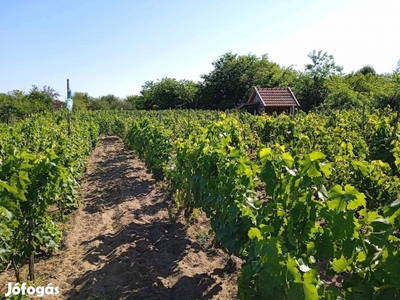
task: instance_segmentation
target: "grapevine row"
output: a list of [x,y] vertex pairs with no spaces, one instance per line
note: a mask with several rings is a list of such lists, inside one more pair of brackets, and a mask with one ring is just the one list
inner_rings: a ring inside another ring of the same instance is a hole
[[[306,117],[295,127],[294,122],[299,121],[286,116],[243,121],[243,116],[222,117],[204,124],[195,120],[178,129],[172,118],[167,122],[159,122],[150,118],[135,121],[125,141],[148,165],[158,179],[166,178],[175,195],[175,201],[189,211],[200,207],[209,217],[217,239],[228,251],[242,257],[245,261],[239,281],[239,296],[243,299],[267,299],[274,297],[279,299],[358,298],[385,298],[398,296],[400,291],[399,280],[395,270],[400,267],[398,257],[400,244],[399,233],[400,201],[396,169],[392,169],[389,163],[370,159],[369,145],[357,131],[359,127],[347,119],[338,124],[331,124],[334,133],[327,137],[325,126],[309,127],[308,132],[302,131],[314,116]],[[339,287],[328,284],[324,279],[334,276],[346,278],[346,283]],[[258,158],[250,159],[251,148],[259,141],[266,144],[257,150]],[[253,128],[264,129],[255,137],[245,128],[244,123]],[[260,186],[265,186],[265,198],[259,197],[257,192]],[[362,189],[362,193],[345,180],[356,182]],[[354,131],[343,136],[348,130],[347,126],[354,126]],[[333,143],[340,135],[342,143]],[[328,155],[314,149],[327,150]],[[331,118],[325,118],[323,122],[332,122]],[[279,128],[285,128],[286,132],[279,132]],[[171,130],[171,122],[176,127]]]

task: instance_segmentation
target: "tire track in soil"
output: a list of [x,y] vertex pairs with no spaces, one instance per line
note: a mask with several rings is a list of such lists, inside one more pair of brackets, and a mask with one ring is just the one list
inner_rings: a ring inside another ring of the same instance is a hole
[[155,183],[142,162],[132,156],[131,152],[125,149],[121,140],[116,136],[101,137],[98,145],[89,158],[87,169],[81,187],[82,206],[72,214],[66,226],[69,231],[64,238],[62,250],[58,255],[47,260],[41,260],[36,263],[36,272],[43,285],[50,283],[60,288],[62,299],[224,299],[236,299],[238,271],[224,273],[229,257],[217,249],[213,249],[213,255],[196,241],[196,235],[200,232],[205,232],[209,227],[208,222],[200,216],[200,222],[190,226],[179,217],[176,223],[170,222],[162,183]]

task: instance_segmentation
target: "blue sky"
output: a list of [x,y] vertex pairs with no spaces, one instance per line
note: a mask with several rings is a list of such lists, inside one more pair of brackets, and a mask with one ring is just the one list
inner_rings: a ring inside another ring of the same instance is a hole
[[66,99],[66,79],[69,78],[72,91],[86,92],[95,97],[112,93],[119,97],[138,94],[145,81],[167,77],[200,81],[200,75],[211,71],[213,61],[226,52],[244,55],[251,53],[260,56],[267,53],[271,60],[283,66],[293,65],[301,71],[309,60],[307,54],[315,49],[325,51],[334,56],[336,64],[344,67],[345,72],[356,70],[368,64],[372,65],[378,73],[393,72],[400,57],[399,29],[400,25],[400,0],[300,0],[296,1],[242,0],[163,1],[159,0],[138,1],[134,0],[84,0],[56,1],[0,0],[0,92],[7,92],[16,89],[28,91],[33,83],[40,87],[48,84],[61,94],[60,99]]

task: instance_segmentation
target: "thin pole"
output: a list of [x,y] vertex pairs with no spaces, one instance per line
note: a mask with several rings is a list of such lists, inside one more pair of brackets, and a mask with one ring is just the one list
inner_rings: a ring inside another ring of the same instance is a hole
[[362,112],[362,123],[361,125],[362,133],[364,133],[365,115],[365,101],[363,101]]
[[398,125],[400,121],[400,102],[398,103],[397,118],[395,120],[394,124],[394,128],[392,136],[394,137],[392,138],[395,138],[398,130]]
[[[35,252],[33,249],[32,252],[29,258],[29,280],[31,281],[35,281],[34,262],[34,256]],[[29,222],[29,243],[30,247],[34,248],[33,232],[34,228],[33,219],[34,218],[30,217]]]

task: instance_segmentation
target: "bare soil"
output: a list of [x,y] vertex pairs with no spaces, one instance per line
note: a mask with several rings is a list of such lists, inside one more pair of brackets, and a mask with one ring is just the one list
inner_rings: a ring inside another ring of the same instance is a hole
[[[60,288],[61,295],[44,298],[72,299],[236,299],[237,287],[236,281],[239,274],[240,262],[237,258],[231,258],[221,250],[213,248],[211,243],[213,236],[209,233],[210,226],[203,214],[196,212],[195,222],[187,223],[181,215],[171,219],[167,211],[171,201],[162,183],[156,183],[146,171],[145,165],[128,151],[118,137],[109,136],[101,138],[97,147],[90,156],[81,187],[82,206],[70,215],[69,221],[62,225],[64,233],[62,249],[55,255],[47,259],[37,259],[35,266],[37,280],[35,284],[45,286],[50,283]],[[8,281],[15,282],[14,273],[10,270],[0,274],[0,284],[1,295],[5,293]],[[24,266],[23,275],[28,273]]]

